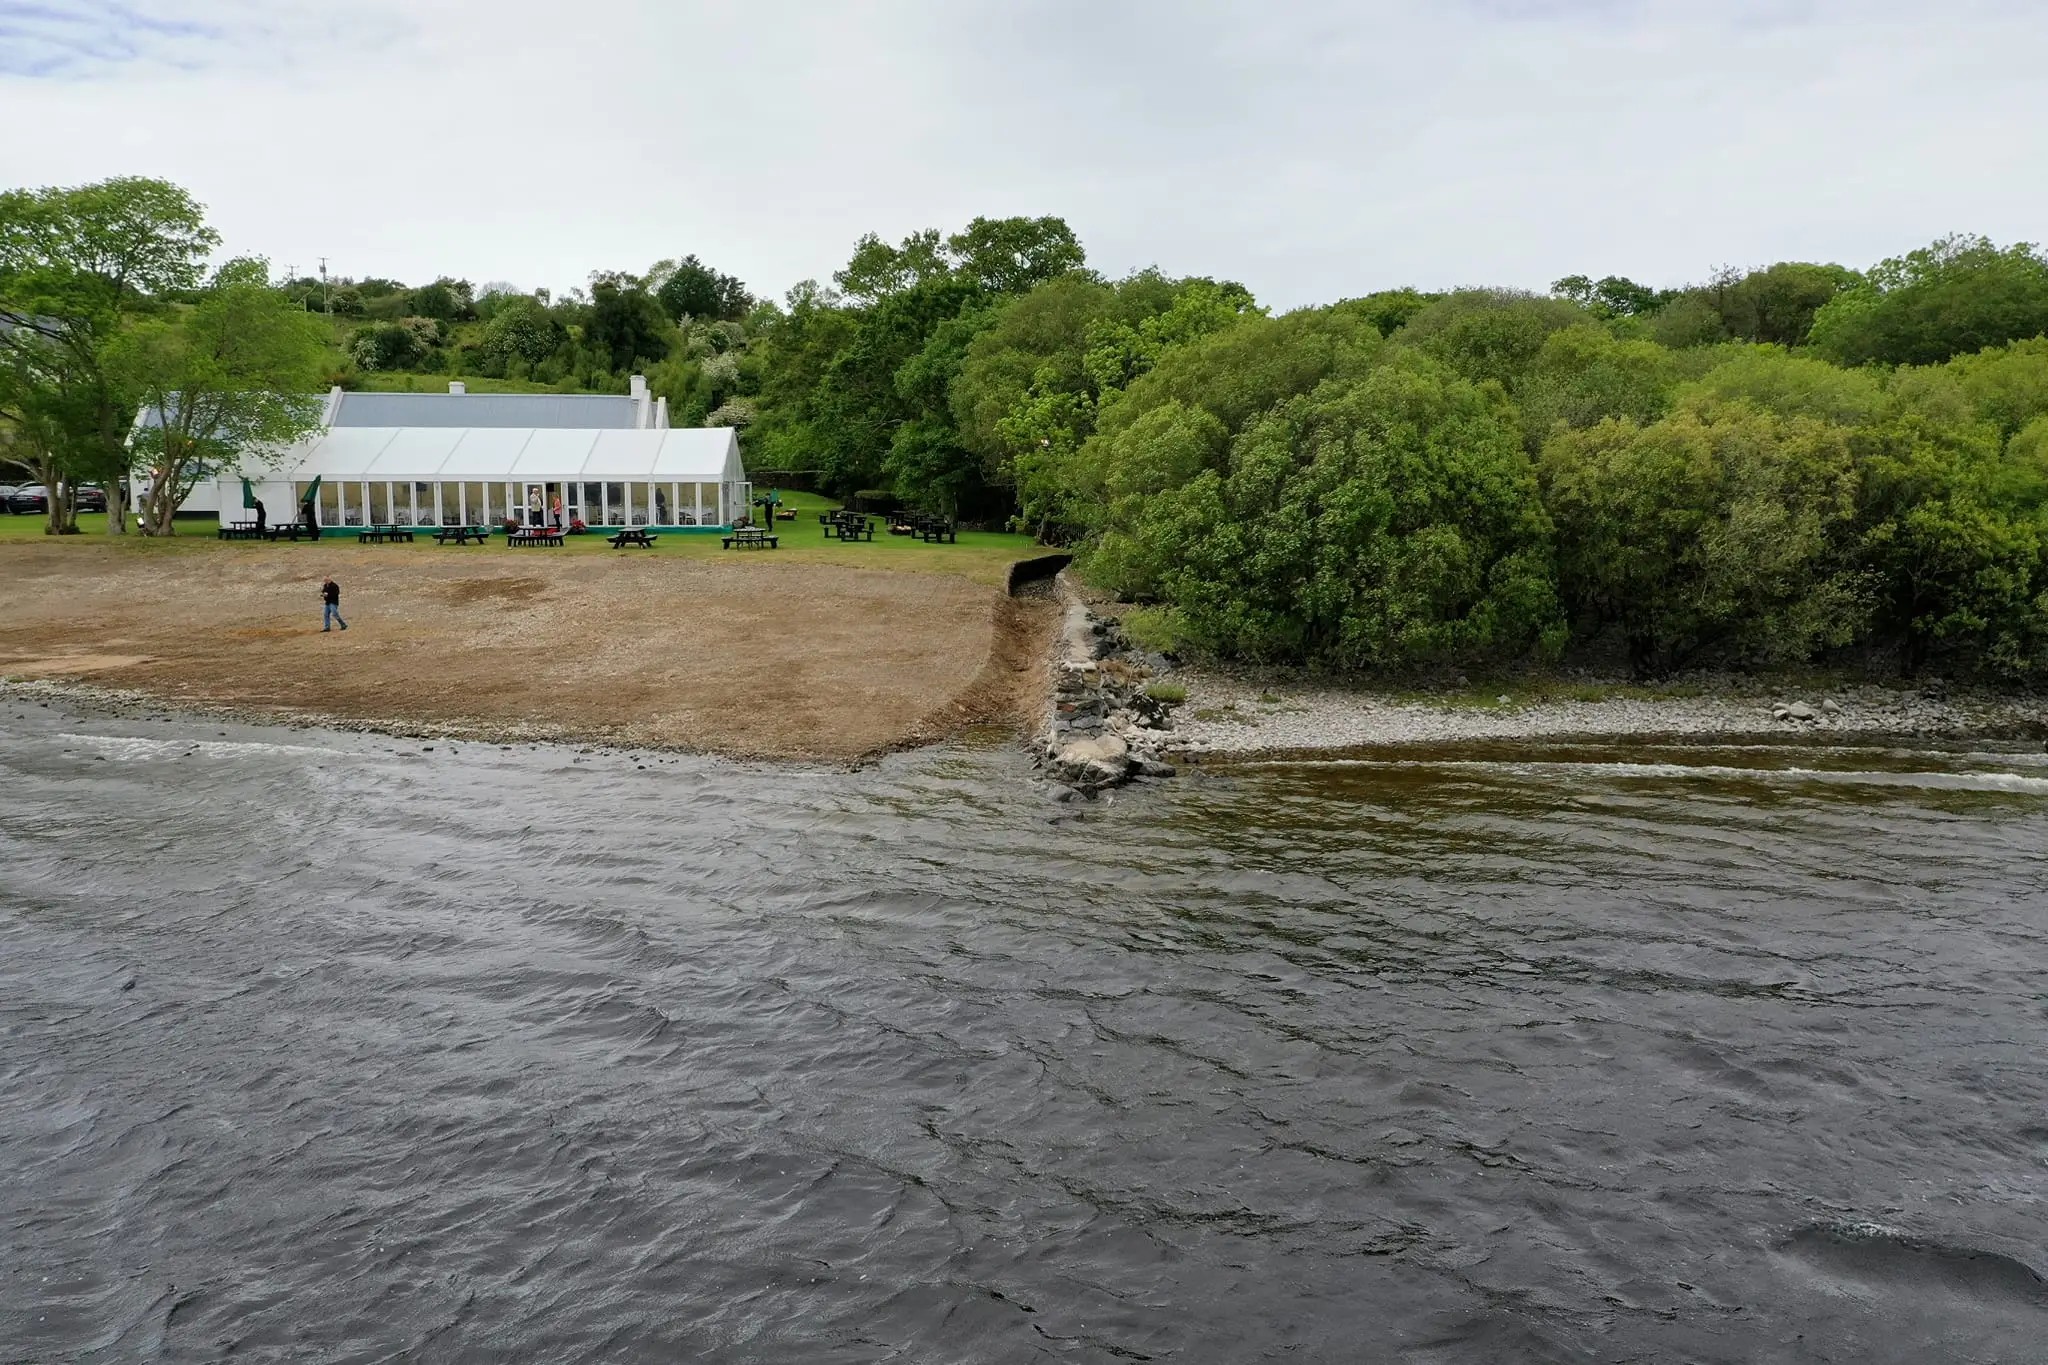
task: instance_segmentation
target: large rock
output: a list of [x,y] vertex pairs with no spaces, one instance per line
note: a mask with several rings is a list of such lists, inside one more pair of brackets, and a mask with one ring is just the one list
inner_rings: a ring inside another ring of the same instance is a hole
[[1798,721],[1809,721],[1817,719],[1817,714],[1811,706],[1802,701],[1795,701],[1788,704],[1786,708],[1786,713],[1789,718]]
[[1065,780],[1091,786],[1107,785],[1122,780],[1127,775],[1129,747],[1123,739],[1112,733],[1088,738],[1071,740],[1061,746],[1053,756],[1050,765],[1055,775]]

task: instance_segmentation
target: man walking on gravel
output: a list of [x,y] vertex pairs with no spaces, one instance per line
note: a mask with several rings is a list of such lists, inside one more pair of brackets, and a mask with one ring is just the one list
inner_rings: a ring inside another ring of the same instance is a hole
[[323,634],[331,630],[333,625],[338,623],[344,632],[348,627],[346,621],[342,619],[339,609],[340,591],[338,585],[330,575],[324,578],[321,593],[323,604]]

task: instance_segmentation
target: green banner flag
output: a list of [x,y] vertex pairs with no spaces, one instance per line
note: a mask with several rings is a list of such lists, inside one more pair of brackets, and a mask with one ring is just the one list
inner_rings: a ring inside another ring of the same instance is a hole
[[316,476],[307,487],[301,498],[302,505],[314,502],[317,497],[322,480],[321,476]]
[[257,504],[257,499],[250,481],[245,477],[241,479],[243,494],[243,507],[248,508],[254,508]]

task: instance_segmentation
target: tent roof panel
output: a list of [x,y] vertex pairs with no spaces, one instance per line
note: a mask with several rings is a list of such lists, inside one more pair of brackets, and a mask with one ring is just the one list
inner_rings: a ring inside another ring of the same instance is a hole
[[682,428],[660,433],[664,438],[655,457],[651,477],[661,481],[724,482],[743,479],[736,456],[737,441],[731,428]]
[[505,479],[534,435],[531,429],[482,429],[455,431],[440,430],[435,434],[457,438],[438,476],[443,480],[451,482],[486,482]]
[[503,477],[511,479],[575,480],[583,470],[593,446],[604,432],[593,430],[556,430],[536,429],[530,433],[531,438],[522,448],[517,459]]
[[248,469],[251,477],[369,481],[474,482],[533,480],[580,481],[732,482],[746,479],[735,432],[727,428],[648,429],[422,428],[357,428],[332,428],[295,446],[272,469]]

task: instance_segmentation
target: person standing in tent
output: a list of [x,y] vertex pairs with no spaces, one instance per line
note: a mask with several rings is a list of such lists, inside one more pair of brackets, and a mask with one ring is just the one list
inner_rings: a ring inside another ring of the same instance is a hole
[[551,506],[552,528],[560,533],[564,528],[564,504],[561,496],[559,492],[553,495]]
[[346,621],[342,619],[339,609],[340,589],[330,574],[324,578],[321,590],[321,596],[323,603],[323,633],[328,633],[337,622],[343,631],[349,629]]

